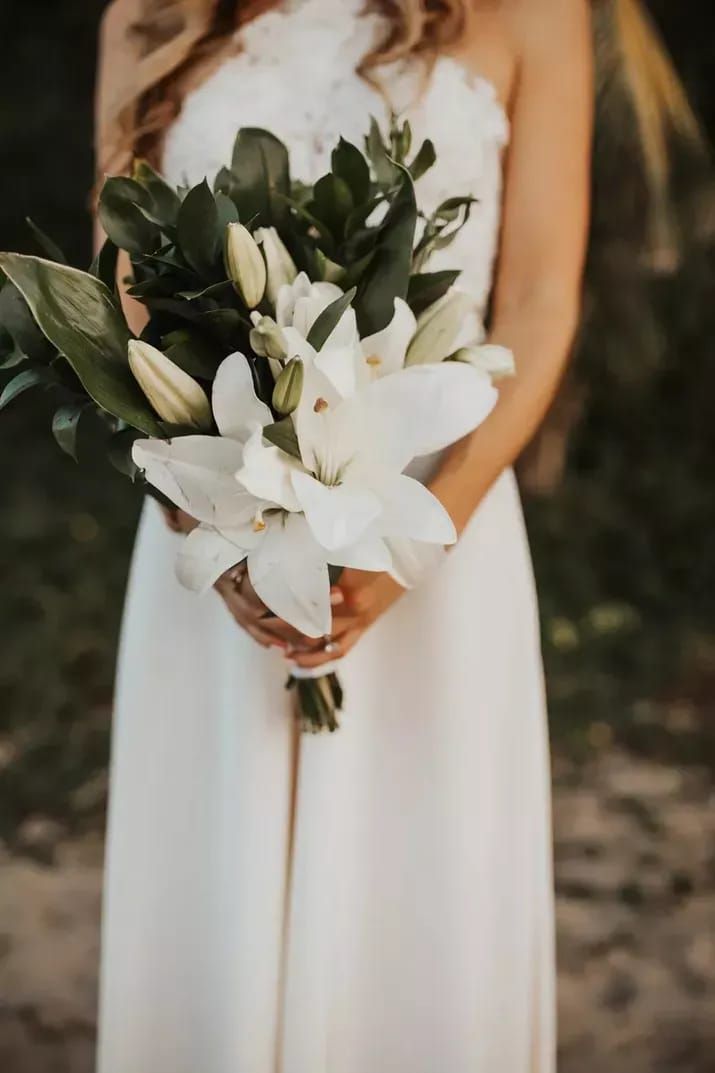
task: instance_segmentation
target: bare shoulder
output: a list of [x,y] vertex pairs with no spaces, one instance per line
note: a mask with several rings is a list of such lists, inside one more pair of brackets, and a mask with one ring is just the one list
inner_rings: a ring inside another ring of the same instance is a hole
[[502,7],[503,15],[509,34],[520,57],[526,59],[539,57],[566,60],[573,56],[574,51],[589,53],[591,46],[591,3],[587,0],[504,0]]
[[466,31],[459,51],[460,57],[465,64],[490,78],[497,87],[504,101],[512,101],[514,92],[525,66],[532,70],[539,67],[556,71],[570,66],[588,70],[592,51],[590,0],[471,0]]

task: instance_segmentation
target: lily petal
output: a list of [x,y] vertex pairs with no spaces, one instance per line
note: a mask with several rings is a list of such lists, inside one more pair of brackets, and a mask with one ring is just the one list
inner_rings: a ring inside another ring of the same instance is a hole
[[234,476],[241,486],[258,499],[277,505],[288,511],[299,511],[300,507],[291,482],[292,472],[302,469],[299,464],[276,446],[263,444],[262,428],[257,426],[245,445],[243,453],[243,464]]
[[292,476],[293,486],[308,523],[317,541],[326,549],[336,549],[356,543],[381,512],[381,503],[377,496],[368,489],[347,482],[334,486],[325,485],[308,474],[296,472]]
[[256,394],[251,370],[247,359],[242,353],[237,352],[224,359],[217,371],[213,386],[212,405],[215,420],[222,436],[245,442],[256,424],[263,426],[270,424],[274,419],[268,406],[259,400]]
[[362,353],[371,377],[384,376],[402,369],[409,344],[415,334],[417,322],[415,317],[405,300],[396,297],[394,304],[394,315],[387,327],[361,341]]
[[228,438],[204,436],[185,436],[166,441],[154,439],[136,440],[132,452],[133,460],[149,482],[177,506],[202,522],[218,526],[237,526],[247,521],[261,504],[235,481],[235,472],[242,463],[243,447],[236,441]]
[[362,397],[374,442],[382,453],[383,460],[401,470],[414,458],[436,452],[452,444],[478,427],[495,406],[498,394],[485,373],[458,362],[412,366],[389,376],[378,379],[364,389]]
[[420,543],[414,540],[393,537],[386,541],[393,560],[389,573],[402,586],[409,589],[415,587],[427,576],[436,570],[446,557],[447,553],[442,545]]
[[245,559],[249,549],[256,544],[257,536],[250,526],[232,530],[219,530],[202,524],[191,532],[185,539],[176,561],[176,576],[184,587],[200,593],[207,591],[225,571]]
[[329,633],[331,626],[330,583],[325,553],[315,541],[304,518],[296,513],[267,518],[268,526],[258,546],[249,553],[247,562],[250,580],[257,594],[274,613],[309,637],[320,637]]
[[330,565],[377,572],[391,572],[393,564],[392,557],[387,542],[379,536],[366,533],[357,543],[329,551]]
[[418,481],[406,475],[384,472],[375,476],[372,487],[382,500],[382,511],[378,523],[381,534],[387,537],[402,537],[426,543],[444,545],[456,543],[457,536],[454,524],[445,508],[429,489]]

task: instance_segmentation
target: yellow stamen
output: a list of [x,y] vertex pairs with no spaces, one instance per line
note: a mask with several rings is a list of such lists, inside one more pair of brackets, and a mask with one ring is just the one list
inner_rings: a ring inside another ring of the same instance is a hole
[[374,367],[376,367],[382,364],[382,359],[377,355],[374,354],[369,356],[365,359],[367,365]]
[[266,529],[266,524],[260,514],[257,514],[253,521],[253,531],[257,533],[262,532]]
[[328,409],[328,403],[323,397],[318,397],[316,400],[313,408],[315,413],[321,413]]

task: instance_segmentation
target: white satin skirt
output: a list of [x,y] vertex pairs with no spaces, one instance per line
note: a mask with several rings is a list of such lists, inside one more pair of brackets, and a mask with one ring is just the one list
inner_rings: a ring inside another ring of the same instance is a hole
[[172,574],[177,537],[166,529],[155,503],[145,507],[131,573],[119,665],[114,734],[103,935],[98,1073],[552,1073],[554,1066],[554,968],[548,751],[533,577],[515,481],[507,471],[491,490],[456,547],[430,579],[396,603],[342,663],[346,702],[341,729],[332,736],[296,735],[281,655],[261,649],[235,625],[214,592],[200,598],[181,589]]

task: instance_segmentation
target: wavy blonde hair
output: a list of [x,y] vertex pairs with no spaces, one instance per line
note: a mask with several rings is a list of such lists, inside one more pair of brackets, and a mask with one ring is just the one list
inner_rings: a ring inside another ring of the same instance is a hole
[[[183,97],[227,53],[235,49],[235,34],[237,27],[276,5],[279,0],[113,0],[105,16],[102,37],[102,54],[112,62],[103,64],[98,97],[98,169],[100,173],[126,171],[135,152],[156,156],[159,137],[179,111]],[[594,0],[595,3],[612,3],[625,73],[628,81],[639,130],[648,179],[655,198],[662,200],[669,181],[669,142],[672,129],[697,140],[699,130],[683,88],[655,26],[640,0]],[[366,9],[380,10],[388,19],[388,35],[362,63],[363,74],[385,62],[413,53],[435,54],[458,43],[475,0],[366,0]]]

